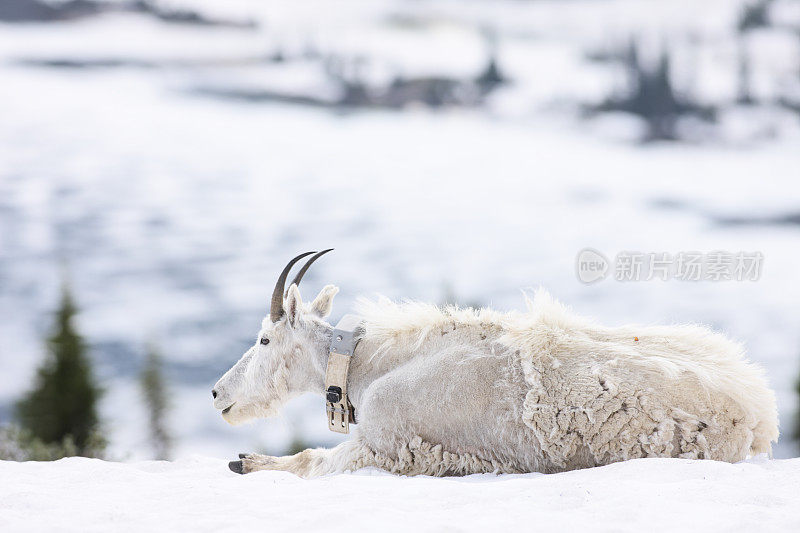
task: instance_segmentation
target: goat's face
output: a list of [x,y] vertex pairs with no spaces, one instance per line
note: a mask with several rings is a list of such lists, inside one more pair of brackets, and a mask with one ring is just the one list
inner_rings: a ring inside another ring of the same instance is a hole
[[331,326],[323,319],[330,314],[333,298],[339,289],[331,285],[324,287],[314,301],[308,306],[303,305],[297,285],[292,284],[289,289],[284,305],[285,312],[275,323],[269,315],[264,319],[254,345],[241,358],[216,384],[212,392],[215,408],[220,409],[224,419],[234,425],[256,418],[273,416],[292,397],[304,392],[316,390],[322,391],[323,386],[324,368],[330,338]]

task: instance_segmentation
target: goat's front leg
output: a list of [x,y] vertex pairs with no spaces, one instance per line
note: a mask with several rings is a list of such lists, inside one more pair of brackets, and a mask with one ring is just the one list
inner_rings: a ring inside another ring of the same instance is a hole
[[232,471],[242,474],[263,470],[274,470],[291,472],[301,477],[308,478],[338,472],[353,471],[366,466],[376,466],[374,454],[367,449],[359,439],[353,439],[342,443],[331,449],[320,448],[308,449],[291,456],[276,457],[257,454],[241,454],[239,461],[230,462],[229,466]]

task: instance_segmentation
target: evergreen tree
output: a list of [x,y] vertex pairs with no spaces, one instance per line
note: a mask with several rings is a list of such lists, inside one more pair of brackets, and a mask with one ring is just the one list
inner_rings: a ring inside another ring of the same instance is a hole
[[751,105],[755,103],[751,92],[751,85],[752,71],[750,63],[750,59],[747,48],[747,42],[744,36],[740,36],[738,40],[738,61],[737,84],[737,103],[744,105]]
[[73,322],[77,310],[67,285],[62,288],[62,297],[51,336],[47,340],[47,354],[44,362],[38,371],[33,389],[15,405],[15,413],[22,430],[37,445],[55,445],[65,450],[64,455],[99,456],[106,445],[99,432],[97,405],[102,392],[95,383],[85,343],[76,330]]
[[152,345],[148,350],[147,358],[140,377],[140,384],[149,416],[148,421],[150,439],[156,459],[167,460],[170,456],[172,439],[167,429],[165,417],[168,407],[166,384],[163,374],[163,364],[161,356]]
[[744,33],[756,29],[770,26],[770,12],[774,0],[754,0],[756,1],[745,4],[740,14],[737,26],[740,33]]
[[628,75],[629,86],[626,94],[614,95],[603,102],[589,109],[593,112],[623,111],[640,117],[647,123],[647,131],[643,140],[650,141],[678,139],[678,120],[688,115],[708,122],[715,120],[716,109],[691,100],[687,94],[681,94],[673,85],[671,73],[671,56],[668,48],[663,47],[656,65],[648,65],[640,59],[638,42],[631,40],[626,52],[620,54],[620,58],[625,65]]

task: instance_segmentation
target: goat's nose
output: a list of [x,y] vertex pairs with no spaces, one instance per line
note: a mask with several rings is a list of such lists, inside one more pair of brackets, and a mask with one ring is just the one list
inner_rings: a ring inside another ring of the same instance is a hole
[[212,396],[215,400],[218,394],[216,390],[212,390]]

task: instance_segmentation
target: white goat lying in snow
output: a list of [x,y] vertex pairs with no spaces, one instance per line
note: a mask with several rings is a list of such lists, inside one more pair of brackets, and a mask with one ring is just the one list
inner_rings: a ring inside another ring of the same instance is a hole
[[[230,465],[233,471],[284,470],[306,477],[376,466],[398,474],[457,475],[485,472],[557,472],[643,457],[676,457],[736,462],[751,454],[769,452],[778,435],[776,401],[759,367],[745,360],[742,347],[719,334],[697,326],[645,326],[603,327],[574,315],[540,289],[526,313],[504,313],[406,302],[398,305],[386,299],[358,303],[365,329],[351,362],[347,390],[359,423],[354,438],[331,449],[308,449],[292,456],[243,455]],[[289,398],[305,392],[322,392],[333,327],[323,319],[329,315],[337,288],[328,284],[308,307],[302,303],[297,285],[306,269],[323,252],[312,257],[283,296],[288,269],[305,253],[288,264],[275,288],[270,316],[264,319],[256,344],[214,386],[215,405],[229,423],[236,424],[255,418],[274,415]]]

